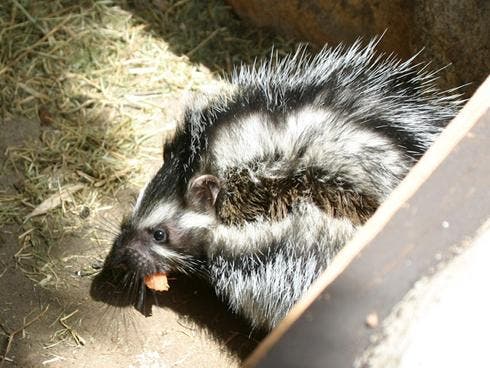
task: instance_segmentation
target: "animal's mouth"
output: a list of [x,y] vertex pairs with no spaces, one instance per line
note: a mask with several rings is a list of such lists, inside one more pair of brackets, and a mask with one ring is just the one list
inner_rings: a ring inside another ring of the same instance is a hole
[[147,287],[152,290],[157,291],[167,291],[169,290],[169,286],[166,272],[157,272],[155,273],[149,274],[144,277],[144,282],[146,286]]

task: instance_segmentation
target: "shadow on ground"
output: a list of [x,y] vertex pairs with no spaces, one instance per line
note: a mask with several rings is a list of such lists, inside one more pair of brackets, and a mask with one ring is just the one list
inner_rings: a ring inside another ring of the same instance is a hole
[[[184,320],[206,329],[218,341],[225,344],[230,351],[241,359],[246,358],[256,345],[265,335],[265,331],[252,331],[247,323],[237,316],[233,315],[227,308],[226,304],[218,300],[207,284],[202,280],[181,275],[177,275],[171,281],[171,287],[168,292],[158,293],[147,290],[143,307],[138,312],[146,318],[154,318],[153,314],[160,308],[169,308],[174,311]],[[134,300],[128,299],[125,291],[115,282],[112,272],[102,272],[92,281],[90,293],[94,300],[119,308],[137,308],[133,304]]]

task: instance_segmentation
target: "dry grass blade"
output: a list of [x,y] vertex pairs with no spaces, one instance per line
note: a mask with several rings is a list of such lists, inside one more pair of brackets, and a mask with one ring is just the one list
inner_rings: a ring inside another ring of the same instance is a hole
[[84,187],[81,183],[72,185],[65,186],[59,189],[59,192],[52,195],[46,199],[40,204],[30,213],[25,217],[25,222],[29,219],[36,216],[42,215],[55,208],[61,205],[65,201],[69,199],[72,194],[80,190]]
[[61,331],[59,335],[64,336],[68,335],[72,338],[76,345],[82,345],[82,346],[86,344],[85,339],[72,327],[68,325],[66,321],[78,312],[78,310],[76,310],[71,313],[59,319],[59,323],[63,326],[64,330]]

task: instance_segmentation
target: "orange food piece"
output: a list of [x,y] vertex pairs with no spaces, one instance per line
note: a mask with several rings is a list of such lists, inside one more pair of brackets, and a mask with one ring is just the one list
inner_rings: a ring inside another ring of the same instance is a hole
[[167,277],[167,274],[164,272],[160,272],[152,274],[144,276],[144,282],[146,286],[150,289],[157,291],[167,291],[169,288]]

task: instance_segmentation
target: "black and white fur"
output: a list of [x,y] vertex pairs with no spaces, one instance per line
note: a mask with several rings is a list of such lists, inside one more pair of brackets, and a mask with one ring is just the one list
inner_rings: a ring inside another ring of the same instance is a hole
[[[158,271],[198,274],[208,279],[218,295],[227,301],[232,310],[244,316],[256,327],[271,328],[278,323],[365,220],[364,207],[370,205],[369,215],[385,199],[427,149],[458,110],[458,96],[453,92],[439,92],[434,85],[435,76],[409,61],[401,62],[394,57],[375,54],[376,39],[363,48],[358,42],[351,47],[325,48],[312,58],[302,47],[293,55],[278,60],[274,58],[253,67],[242,67],[232,77],[230,89],[218,95],[196,98],[189,106],[175,135],[164,147],[164,164],[140,194],[133,212],[124,222],[106,262],[106,267],[124,266],[133,279],[141,280],[145,275]],[[265,183],[278,183],[291,186],[286,199],[269,197]],[[230,194],[230,171],[242,173],[238,192]],[[265,200],[281,207],[281,215],[276,216],[260,203]],[[241,218],[224,221],[220,213],[231,210],[225,206],[236,206],[230,212]],[[242,219],[240,206],[253,208]],[[140,295],[145,293],[143,283],[139,281]]]

